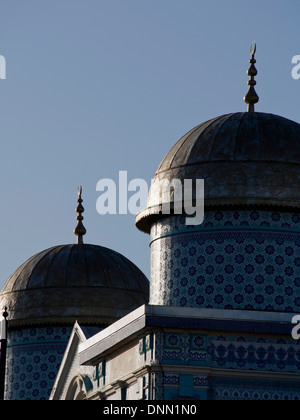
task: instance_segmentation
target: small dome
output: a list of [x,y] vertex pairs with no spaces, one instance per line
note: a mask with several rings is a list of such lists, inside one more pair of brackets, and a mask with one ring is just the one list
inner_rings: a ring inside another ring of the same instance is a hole
[[[276,115],[253,112],[246,113],[234,113],[221,116],[203,123],[190,131],[178,141],[165,157],[155,173],[153,180],[171,180],[198,179],[205,179],[205,207],[228,205],[254,205],[285,206],[295,208],[300,208],[300,124]],[[156,217],[151,208],[155,204],[160,204],[156,190],[151,189],[148,198],[148,208],[139,213],[136,218],[136,226],[146,233],[150,232],[151,220]]]
[[84,244],[80,245],[66,245],[53,247],[37,254],[24,263],[8,280],[0,295],[0,307],[8,306],[10,325],[13,326],[43,324],[66,324],[73,323],[77,320],[82,323],[105,324],[110,324],[143,304],[148,303],[149,283],[146,277],[135,265],[122,255],[112,250],[99,246]]

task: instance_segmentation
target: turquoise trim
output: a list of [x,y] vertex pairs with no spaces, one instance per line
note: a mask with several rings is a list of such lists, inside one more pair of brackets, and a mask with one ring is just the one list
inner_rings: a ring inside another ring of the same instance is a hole
[[194,375],[186,374],[180,374],[179,377],[179,396],[182,397],[193,397],[194,391]]
[[201,232],[201,233],[217,231],[255,231],[261,231],[278,232],[300,234],[300,231],[292,228],[286,228],[278,227],[274,228],[265,226],[257,226],[253,227],[244,225],[246,226],[222,226],[201,228],[183,229],[178,230],[160,235],[151,240],[150,244],[156,240],[159,239],[181,234],[190,233]]

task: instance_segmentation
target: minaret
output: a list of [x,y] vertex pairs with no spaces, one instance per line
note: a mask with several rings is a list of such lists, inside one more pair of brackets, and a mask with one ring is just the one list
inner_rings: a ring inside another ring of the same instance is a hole
[[256,61],[254,57],[256,52],[256,43],[252,42],[250,49],[251,58],[249,62],[251,65],[247,72],[248,76],[250,76],[250,80],[248,81],[249,89],[247,93],[244,98],[245,103],[249,104],[248,105],[248,112],[255,112],[255,110],[254,105],[259,102],[259,98],[255,90],[254,86],[256,85],[256,81],[254,79],[258,72],[255,66]]

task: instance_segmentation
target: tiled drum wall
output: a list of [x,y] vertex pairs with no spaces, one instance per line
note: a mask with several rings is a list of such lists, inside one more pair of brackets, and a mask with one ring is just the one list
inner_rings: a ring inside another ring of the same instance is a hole
[[252,211],[219,211],[206,213],[202,226],[186,227],[184,216],[175,216],[159,220],[151,226],[151,271],[150,304],[161,305],[233,309],[300,312],[300,215],[286,212]]
[[11,400],[48,400],[57,374],[66,348],[71,331],[71,327],[52,327],[27,328],[21,328],[9,331],[6,383],[6,399]]

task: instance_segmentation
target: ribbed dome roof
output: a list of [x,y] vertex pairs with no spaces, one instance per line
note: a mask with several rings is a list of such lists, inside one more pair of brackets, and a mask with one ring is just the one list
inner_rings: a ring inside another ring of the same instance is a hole
[[7,281],[0,296],[0,307],[8,306],[10,325],[15,325],[52,323],[73,323],[77,320],[83,323],[110,324],[136,308],[148,302],[149,282],[142,272],[129,260],[115,251],[99,246],[84,244],[80,245],[66,245],[53,247],[37,254],[24,263]]
[[[205,179],[205,205],[262,205],[300,207],[300,124],[279,116],[263,113],[249,112],[247,113],[235,113],[224,115],[208,121],[194,128],[181,138],[168,153],[158,168],[154,176],[153,180],[174,179]],[[149,233],[151,221],[154,216],[151,207],[159,202],[156,190],[151,189],[148,198],[148,208],[137,215],[136,220],[137,227],[143,231]]]

